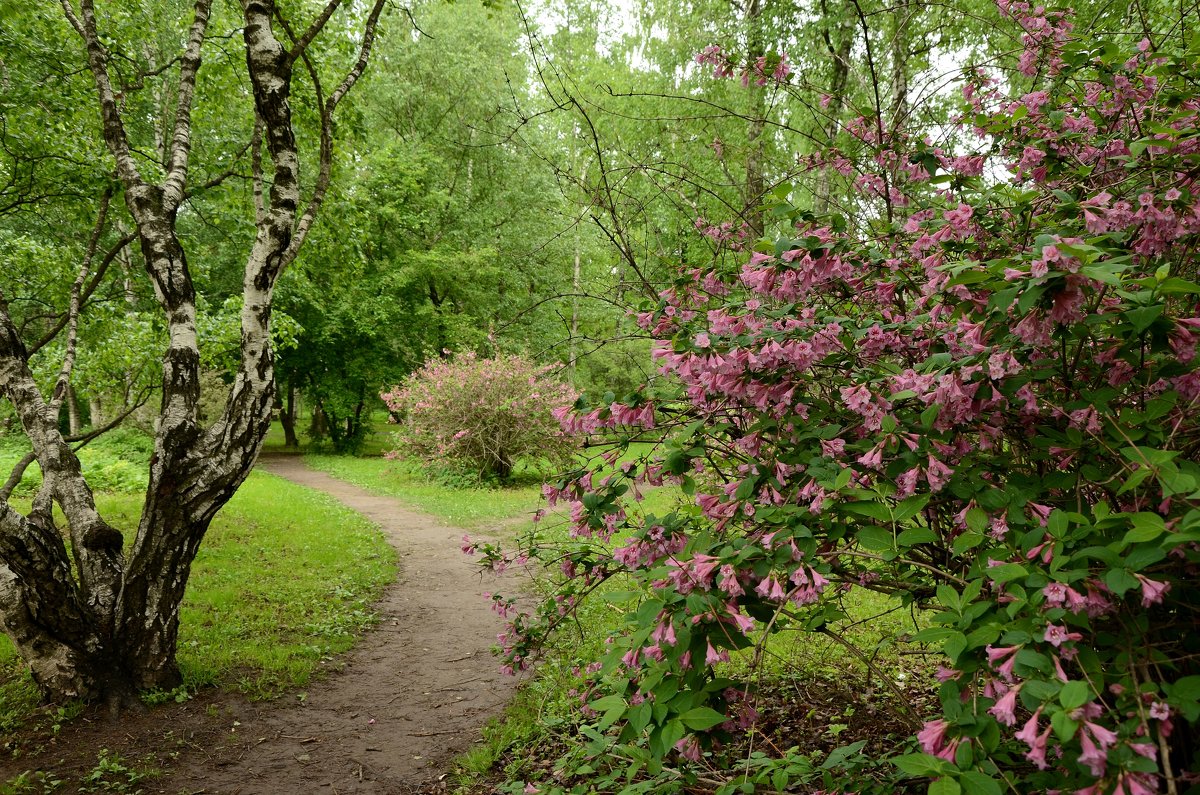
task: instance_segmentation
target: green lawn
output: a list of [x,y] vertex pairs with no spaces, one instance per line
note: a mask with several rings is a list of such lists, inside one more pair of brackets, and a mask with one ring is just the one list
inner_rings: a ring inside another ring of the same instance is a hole
[[424,475],[419,468],[405,461],[389,461],[379,456],[358,458],[343,456],[309,454],[304,458],[309,465],[377,494],[395,497],[454,526],[469,530],[497,530],[508,521],[524,516],[531,516],[542,504],[540,485],[527,485],[505,488],[450,488]]
[[[396,554],[373,525],[332,499],[268,474],[255,472],[216,518],[194,564],[182,611],[178,660],[188,689],[213,684],[234,688],[256,698],[268,698],[306,684],[353,643],[355,636],[374,621],[371,605],[384,585],[395,577]],[[7,638],[0,635],[0,731],[11,730],[36,704],[36,691]],[[141,494],[98,494],[98,507],[112,524],[128,532],[136,526]]]

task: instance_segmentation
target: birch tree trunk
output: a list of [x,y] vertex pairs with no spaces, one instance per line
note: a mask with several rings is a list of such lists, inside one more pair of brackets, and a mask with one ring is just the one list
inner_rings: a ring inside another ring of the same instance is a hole
[[[27,516],[0,500],[0,617],[47,701],[104,698],[120,704],[144,688],[173,688],[181,680],[175,660],[181,603],[193,561],[214,516],[247,477],[269,426],[275,383],[269,332],[273,292],[277,279],[301,248],[328,187],[333,148],[332,122],[335,109],[365,69],[385,0],[374,0],[366,13],[356,59],[328,97],[316,87],[321,129],[319,160],[306,205],[300,191],[300,165],[290,106],[294,65],[343,2],[330,0],[304,30],[285,48],[271,26],[282,23],[273,0],[241,0],[245,60],[259,129],[268,154],[266,163],[254,146],[256,235],[244,268],[240,363],[221,417],[207,429],[199,423],[200,359],[196,327],[196,296],[186,252],[176,230],[176,213],[187,195],[192,105],[212,0],[196,0],[162,143],[163,177],[158,183],[147,180],[127,136],[121,103],[109,75],[109,54],[91,0],[61,0],[64,15],[80,38],[95,88],[104,137],[134,223],[146,270],[166,320],[170,339],[162,359],[162,399],[144,509],[128,555],[122,535],[100,517],[78,460],[56,426],[61,394],[45,399],[28,368],[28,354],[0,294],[0,392],[13,403],[44,475],[43,486]],[[74,302],[65,373],[68,384],[79,301]],[[53,517],[56,504],[68,521],[70,552]]]

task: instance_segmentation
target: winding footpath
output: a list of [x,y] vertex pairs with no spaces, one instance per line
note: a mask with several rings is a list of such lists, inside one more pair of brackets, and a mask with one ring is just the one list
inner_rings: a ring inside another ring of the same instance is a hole
[[300,456],[263,456],[258,467],[302,485],[331,495],[379,526],[400,556],[398,577],[375,606],[382,620],[341,661],[343,669],[317,684],[293,705],[249,705],[229,731],[242,739],[205,755],[188,754],[165,781],[155,783],[162,791],[197,793],[404,793],[441,791],[439,783],[450,761],[477,741],[486,719],[500,713],[515,687],[514,680],[499,673],[499,663],[488,652],[503,624],[481,595],[494,587],[492,575],[482,576],[460,550],[461,531],[405,507],[393,498],[378,496],[305,466]]

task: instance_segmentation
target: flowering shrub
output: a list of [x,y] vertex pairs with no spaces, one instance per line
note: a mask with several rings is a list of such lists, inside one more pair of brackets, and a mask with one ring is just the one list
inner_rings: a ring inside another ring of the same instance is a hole
[[578,445],[572,435],[564,431],[552,415],[553,409],[575,398],[570,389],[528,360],[517,355],[485,359],[467,353],[452,360],[431,360],[404,383],[381,396],[401,425],[395,439],[404,452],[413,454],[431,467],[465,470],[483,477],[509,478],[517,461],[522,458],[544,459],[557,466],[564,466]]
[[[698,761],[706,748],[755,722],[751,687],[716,675],[713,666],[783,630],[818,631],[839,617],[835,595],[857,587],[879,591],[932,611],[932,624],[915,638],[941,651],[940,715],[930,715],[885,773],[846,750],[823,765],[744,769],[745,782],[782,788],[801,780],[831,791],[960,793],[1182,793],[1200,785],[1200,590],[1200,465],[1197,250],[1200,243],[1200,60],[1144,41],[1134,50],[1072,36],[1070,14],[1003,0],[1002,9],[1025,33],[1014,94],[980,71],[966,81],[964,129],[975,136],[975,150],[953,153],[861,120],[847,128],[872,154],[854,165],[834,151],[812,163],[856,173],[865,204],[858,228],[787,206],[775,208],[789,230],[738,263],[687,270],[638,321],[660,340],[655,353],[667,379],[620,404],[576,407],[562,419],[572,433],[609,429],[619,440],[656,423],[670,427],[660,452],[603,476],[581,469],[547,488],[548,501],[570,504],[573,544],[521,552],[557,562],[565,577],[536,615],[519,615],[503,639],[509,664],[523,665],[543,638],[601,581],[622,572],[641,594],[606,658],[590,669],[594,741],[654,775],[672,753]],[[695,504],[659,516],[638,508],[641,487],[677,482]]]

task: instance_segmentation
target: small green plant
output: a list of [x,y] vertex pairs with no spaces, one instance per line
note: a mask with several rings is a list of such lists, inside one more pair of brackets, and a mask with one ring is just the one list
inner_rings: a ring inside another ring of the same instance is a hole
[[0,795],[46,795],[57,791],[63,786],[63,781],[52,774],[42,771],[25,771],[6,782],[0,782]]
[[186,685],[181,685],[171,690],[163,690],[155,689],[147,691],[141,694],[141,700],[148,706],[157,706],[171,702],[178,703],[184,703],[191,699],[192,695]]
[[52,733],[57,736],[63,727],[65,725],[72,721],[83,712],[85,705],[83,701],[73,701],[58,707],[55,711],[51,728]]
[[81,780],[80,793],[126,793],[133,795],[144,791],[140,788],[134,788],[138,783],[147,777],[147,773],[130,767],[119,755],[106,749],[101,749],[95,767]]

